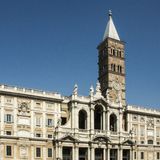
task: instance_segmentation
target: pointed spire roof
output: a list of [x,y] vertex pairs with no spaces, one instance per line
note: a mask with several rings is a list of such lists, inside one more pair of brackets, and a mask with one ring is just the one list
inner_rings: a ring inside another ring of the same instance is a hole
[[110,9],[109,11],[109,21],[108,21],[106,29],[104,35],[103,39],[104,41],[107,37],[115,39],[120,41],[120,38],[117,31],[113,22],[112,15],[112,13]]

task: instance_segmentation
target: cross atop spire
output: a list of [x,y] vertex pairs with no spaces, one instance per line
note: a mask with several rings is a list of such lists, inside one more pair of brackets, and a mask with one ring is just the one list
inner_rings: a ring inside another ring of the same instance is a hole
[[107,24],[107,25],[103,38],[104,41],[107,37],[115,39],[120,41],[120,39],[117,31],[113,22],[112,16],[112,12],[113,11],[109,10],[109,20]]

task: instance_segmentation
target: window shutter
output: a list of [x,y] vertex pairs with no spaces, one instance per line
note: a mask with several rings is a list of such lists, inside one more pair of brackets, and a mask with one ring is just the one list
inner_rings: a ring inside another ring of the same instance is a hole
[[5,113],[4,118],[4,122],[7,122],[7,115]]
[[15,116],[11,115],[11,123],[15,122],[14,121],[14,117]]
[[48,119],[46,119],[46,126],[48,126]]

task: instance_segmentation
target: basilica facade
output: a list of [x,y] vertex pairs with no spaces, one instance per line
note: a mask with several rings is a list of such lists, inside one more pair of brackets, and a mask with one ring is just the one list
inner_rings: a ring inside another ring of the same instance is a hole
[[120,39],[112,18],[112,13],[109,11],[109,18],[102,42],[98,46],[98,60],[99,74],[96,88],[90,87],[89,96],[80,96],[78,93],[78,86],[75,85],[71,96],[64,96],[58,93],[42,91],[31,89],[5,85],[0,85],[0,160],[160,160],[160,111],[145,108],[137,106],[131,106],[126,103],[125,88],[125,43]]

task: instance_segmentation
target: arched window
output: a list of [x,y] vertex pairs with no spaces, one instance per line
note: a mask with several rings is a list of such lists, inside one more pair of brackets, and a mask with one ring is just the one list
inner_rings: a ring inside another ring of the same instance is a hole
[[87,129],[87,114],[85,110],[80,110],[79,113],[79,129]]
[[113,68],[114,73],[116,70],[116,65],[114,63]]
[[94,116],[94,128],[97,129],[102,130],[103,128],[103,110],[102,106],[99,105],[95,107]]
[[115,56],[115,49],[113,49],[113,56]]
[[119,57],[122,57],[121,51],[119,51]]
[[118,64],[117,69],[117,71],[120,72],[120,66]]
[[122,69],[121,65],[119,69],[120,73],[122,73]]
[[115,114],[111,114],[110,117],[110,131],[115,132],[117,131],[117,118]]

